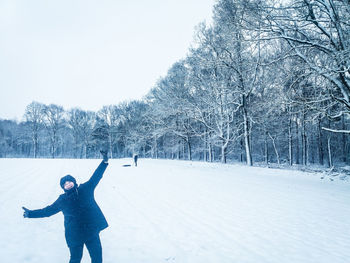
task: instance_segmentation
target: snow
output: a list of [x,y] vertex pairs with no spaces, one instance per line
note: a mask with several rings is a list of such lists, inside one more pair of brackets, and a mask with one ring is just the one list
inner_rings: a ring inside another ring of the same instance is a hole
[[[349,262],[350,254],[350,199],[349,182],[337,180],[333,181],[322,179],[320,174],[234,165],[211,164],[198,162],[140,159],[138,167],[122,167],[123,164],[132,164],[132,159],[111,160],[102,180],[96,190],[96,198],[110,225],[101,235],[105,263],[145,262],[149,263],[166,262],[200,263],[211,262],[230,263],[234,262],[245,263],[304,263],[308,262],[329,263]],[[23,219],[21,206],[31,209],[41,208],[53,202],[62,191],[59,185],[59,179],[68,173],[76,177],[78,182],[86,181],[100,162],[100,160],[0,159],[0,174],[1,178],[0,191],[0,246],[1,262],[61,263],[68,262],[69,254],[64,238],[63,217],[61,213],[50,218],[36,219]],[[86,248],[82,262],[90,262]]]

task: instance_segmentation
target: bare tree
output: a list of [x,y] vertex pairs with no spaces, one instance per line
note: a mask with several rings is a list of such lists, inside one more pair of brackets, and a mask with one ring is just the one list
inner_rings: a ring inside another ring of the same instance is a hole
[[97,113],[97,117],[98,116],[102,119],[106,126],[108,137],[108,144],[109,152],[112,159],[113,157],[113,146],[117,143],[118,135],[118,126],[124,119],[122,112],[119,107],[112,105],[108,105],[110,106],[103,106],[103,108]]
[[63,107],[58,105],[52,104],[48,105],[43,108],[44,118],[44,124],[46,128],[48,131],[50,139],[50,147],[51,157],[54,158],[57,150],[58,144],[58,134],[59,130],[63,127],[64,123],[64,111]]
[[26,107],[25,114],[24,116],[26,120],[29,124],[31,129],[31,134],[33,145],[33,158],[37,158],[38,154],[39,144],[39,140],[38,135],[39,137],[39,132],[43,127],[43,116],[45,105],[34,101]]
[[[303,61],[305,74],[314,75],[322,79],[323,82],[327,82],[326,86],[328,93],[324,95],[324,99],[327,98],[341,105],[338,112],[329,117],[335,118],[341,115],[350,113],[350,42],[348,41],[350,34],[350,4],[348,1],[328,0],[300,0],[296,1],[281,1],[279,7],[276,5],[266,8],[266,19],[271,30],[275,35],[288,43],[289,48],[288,52],[283,56],[294,56]],[[326,126],[323,129],[329,130]],[[340,131],[336,129],[330,131]],[[347,133],[350,131],[342,131]]]
[[86,111],[76,108],[69,110],[68,123],[72,130],[75,143],[75,154],[79,149],[79,154],[80,158],[87,158],[87,148],[90,142],[93,129],[95,121],[95,112]]

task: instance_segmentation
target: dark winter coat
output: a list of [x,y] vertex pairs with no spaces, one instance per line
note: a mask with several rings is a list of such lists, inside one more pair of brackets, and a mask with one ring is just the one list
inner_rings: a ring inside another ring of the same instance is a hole
[[94,199],[94,191],[108,165],[109,164],[102,161],[89,180],[75,188],[73,192],[67,193],[60,195],[54,203],[42,209],[32,210],[29,212],[28,217],[33,218],[49,217],[61,211],[63,212],[64,217],[65,235],[68,247],[77,246],[92,236],[98,233],[109,226],[101,210]]

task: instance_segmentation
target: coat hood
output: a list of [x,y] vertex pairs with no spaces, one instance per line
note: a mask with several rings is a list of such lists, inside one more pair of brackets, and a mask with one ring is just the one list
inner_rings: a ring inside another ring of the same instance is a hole
[[65,176],[60,179],[60,185],[62,189],[66,192],[68,192],[64,189],[64,185],[66,181],[69,181],[73,182],[75,186],[73,187],[75,188],[77,187],[76,180],[73,176],[69,175],[67,175]]

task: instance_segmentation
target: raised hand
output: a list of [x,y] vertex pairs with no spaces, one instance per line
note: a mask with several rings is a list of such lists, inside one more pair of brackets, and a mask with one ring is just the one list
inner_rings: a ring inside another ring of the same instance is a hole
[[28,218],[29,216],[30,210],[24,207],[21,208],[24,210],[23,216],[24,218]]
[[107,163],[109,158],[108,159],[108,155],[107,151],[103,150],[101,150],[100,153],[101,153],[103,157],[103,161],[106,163]]

